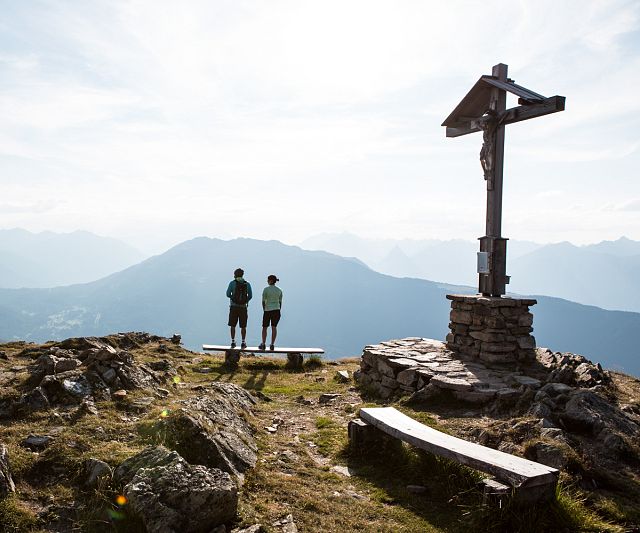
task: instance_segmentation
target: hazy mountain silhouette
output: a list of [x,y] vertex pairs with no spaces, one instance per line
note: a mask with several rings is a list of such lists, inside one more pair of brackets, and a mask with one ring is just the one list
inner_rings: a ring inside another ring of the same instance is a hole
[[32,233],[22,229],[0,230],[0,287],[5,288],[32,287],[51,287],[93,281],[137,263],[145,257],[138,250],[116,239],[98,236],[84,231],[63,234],[50,232]]
[[[368,239],[347,233],[323,233],[304,240],[301,244],[303,248],[311,250],[321,250],[343,256],[356,257],[375,270],[382,273],[400,277],[415,277],[452,284],[477,285],[476,256],[479,243],[460,239],[444,240],[427,239],[423,240],[399,239]],[[531,252],[543,245],[527,241],[509,241],[509,257],[514,258]]]
[[[577,246],[567,242],[543,245],[526,241],[508,241],[507,273],[511,276],[509,291],[532,294],[543,294],[610,309],[640,312],[640,243],[623,237],[615,241],[604,241],[597,244]],[[476,261],[478,243],[464,240],[434,241],[413,241],[364,239],[350,234],[322,234],[303,241],[302,246],[311,249],[322,249],[329,252],[356,256],[376,271],[397,276],[408,276],[454,284],[477,286]],[[407,251],[406,242],[412,242],[412,252]]]
[[[578,247],[566,242],[548,245],[509,262],[508,270],[512,277],[510,287],[513,291],[551,295],[575,301],[583,302],[609,309],[640,311],[640,255],[625,255],[625,250],[631,250],[625,243],[619,248],[606,244]],[[599,251],[608,249],[609,253]]]
[[[236,267],[243,266],[256,295],[250,306],[249,343],[258,343],[261,312],[259,296],[269,273],[277,273],[284,293],[283,317],[279,335],[279,345],[322,346],[330,356],[360,355],[363,345],[388,339],[409,336],[422,336],[443,339],[447,333],[449,308],[445,293],[466,290],[419,279],[400,279],[378,273],[355,261],[324,252],[311,252],[277,242],[240,239],[225,241],[201,237],[185,242],[158,256],[92,283],[48,289],[0,289],[0,338],[41,341],[76,336],[99,335],[120,331],[144,330],[163,335],[181,332],[186,346],[196,350],[204,343],[224,343],[228,340],[226,287]],[[635,337],[640,329],[640,314],[607,311],[554,298],[540,297],[535,312],[535,335],[539,344],[558,350],[580,352],[608,366],[640,374]]]

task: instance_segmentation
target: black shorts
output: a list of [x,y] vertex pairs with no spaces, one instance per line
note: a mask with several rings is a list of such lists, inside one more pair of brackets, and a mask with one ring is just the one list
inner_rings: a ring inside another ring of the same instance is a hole
[[267,328],[270,324],[274,327],[277,326],[281,318],[281,314],[280,310],[273,310],[269,311],[264,311],[263,315],[263,319],[262,326]]
[[248,316],[248,312],[246,307],[230,306],[228,326],[232,327],[236,327],[238,320],[241,328],[246,328],[247,324]]

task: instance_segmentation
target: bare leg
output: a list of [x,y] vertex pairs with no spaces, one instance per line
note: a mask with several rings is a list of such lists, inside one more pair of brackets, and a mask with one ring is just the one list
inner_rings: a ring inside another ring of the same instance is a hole
[[277,335],[277,328],[276,326],[272,326],[271,330],[272,335],[271,336],[271,344],[274,345],[275,345],[275,343]]
[[264,326],[262,329],[262,344],[266,344],[267,330],[266,326],[265,328]]
[[232,342],[233,341],[235,341],[235,327],[231,326],[233,327],[230,327],[230,332]]
[[241,333],[242,341],[244,342],[246,338],[246,326],[245,328],[241,328]]

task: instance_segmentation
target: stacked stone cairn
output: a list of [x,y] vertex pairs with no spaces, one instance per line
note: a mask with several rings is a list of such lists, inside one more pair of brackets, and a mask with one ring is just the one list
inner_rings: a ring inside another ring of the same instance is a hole
[[534,299],[525,299],[490,297],[479,295],[447,295],[447,299],[451,300],[450,331],[446,339],[448,348],[464,359],[475,359],[488,363],[499,363],[512,364],[518,362],[534,361],[536,344],[532,332],[533,317],[528,308],[538,302]]

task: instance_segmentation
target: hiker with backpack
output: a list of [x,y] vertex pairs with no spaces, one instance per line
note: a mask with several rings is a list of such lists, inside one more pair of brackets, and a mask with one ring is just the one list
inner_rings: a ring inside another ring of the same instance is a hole
[[271,324],[271,339],[270,350],[273,351],[275,347],[275,342],[277,334],[277,326],[281,316],[282,296],[282,290],[274,285],[280,280],[272,274],[267,277],[268,286],[264,288],[262,295],[263,318],[262,327],[262,342],[259,346],[259,350],[264,351],[267,335],[267,328]]
[[246,349],[246,331],[248,316],[248,303],[252,297],[252,292],[251,285],[243,279],[244,272],[240,267],[234,271],[234,279],[229,284],[225,295],[230,299],[230,307],[228,325],[230,326],[231,342],[231,349],[236,348],[235,335],[235,329],[238,322],[239,322],[241,334],[241,349]]

